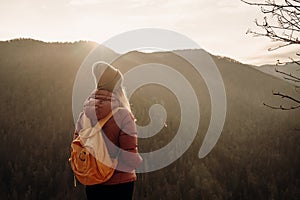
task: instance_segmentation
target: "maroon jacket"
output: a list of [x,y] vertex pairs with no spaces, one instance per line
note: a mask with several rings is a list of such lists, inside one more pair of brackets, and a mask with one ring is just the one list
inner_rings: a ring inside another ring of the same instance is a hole
[[[117,111],[112,118],[109,119],[102,129],[106,136],[112,143],[107,142],[107,147],[110,154],[112,158],[118,157],[118,164],[117,169],[126,169],[122,171],[116,170],[113,175],[108,181],[102,184],[110,185],[115,184],[124,183],[136,180],[135,168],[139,166],[142,162],[142,159],[138,153],[137,134],[136,126],[134,120],[132,113],[128,109],[122,108]],[[82,118],[84,112],[91,121],[93,126],[100,120],[106,116],[115,108],[120,107],[120,102],[115,98],[114,94],[104,90],[95,90],[87,99],[84,104],[83,112],[80,113],[76,126],[74,134],[74,138],[78,136],[78,132],[82,129]],[[117,149],[116,146],[124,150],[133,153],[129,155]]]

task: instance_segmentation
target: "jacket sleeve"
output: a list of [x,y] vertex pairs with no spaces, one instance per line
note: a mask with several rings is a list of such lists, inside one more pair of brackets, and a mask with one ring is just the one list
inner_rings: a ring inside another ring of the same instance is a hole
[[73,135],[73,140],[77,138],[79,134],[79,132],[82,128],[82,124],[81,121],[83,120],[81,120],[83,113],[82,111],[79,115],[78,119],[75,125],[75,129]]
[[[119,167],[123,168],[122,172],[123,171],[125,170],[127,171],[131,171],[138,167],[142,163],[142,159],[138,152],[138,141],[136,125],[134,121],[134,119],[132,115],[128,110],[125,116],[122,121],[122,125],[119,137],[119,145],[121,149],[125,150],[123,153],[121,150],[119,157]],[[129,152],[131,153],[126,153]]]

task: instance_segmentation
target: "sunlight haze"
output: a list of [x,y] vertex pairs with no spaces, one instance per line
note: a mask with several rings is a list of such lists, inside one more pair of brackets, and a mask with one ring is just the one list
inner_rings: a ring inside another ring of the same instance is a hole
[[48,0],[41,1],[35,0],[12,0],[10,1],[2,1],[0,11],[0,21],[1,27],[0,40],[8,40],[18,38],[31,38],[48,42],[57,41],[70,41],[87,40],[94,41],[100,44],[111,37],[120,33],[140,28],[162,28],[167,29],[181,33],[194,40],[204,49],[212,54],[224,56],[232,58],[244,63],[259,65],[269,63],[275,63],[278,58],[283,58],[291,54],[292,49],[284,49],[280,51],[268,52],[267,50],[272,44],[269,39],[254,37],[246,33],[248,29],[259,30],[254,23],[255,18],[263,19],[258,7],[252,7],[243,3],[239,0],[191,0],[187,1],[177,0],[170,1],[164,0],[148,0],[144,1],[134,0],[129,0],[125,1],[119,0]]

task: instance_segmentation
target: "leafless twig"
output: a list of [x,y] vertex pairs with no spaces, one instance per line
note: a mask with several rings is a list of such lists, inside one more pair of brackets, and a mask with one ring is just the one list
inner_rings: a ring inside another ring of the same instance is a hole
[[290,73],[288,73],[281,71],[276,68],[275,67],[275,72],[280,73],[278,74],[282,74],[288,77],[284,77],[284,79],[296,82],[300,82],[300,78]]
[[[251,34],[254,36],[259,36],[266,37],[270,38],[273,42],[279,42],[276,47],[270,48],[267,50],[271,51],[278,50],[278,49],[293,45],[300,45],[300,0],[285,0],[280,3],[276,2],[276,0],[267,0],[256,3],[250,1],[244,0],[240,0],[248,5],[255,6],[259,6],[264,16],[262,21],[255,20],[256,26],[261,28],[263,31],[259,32],[248,30],[246,34]],[[273,96],[278,96],[284,99],[287,99],[295,103],[295,105],[288,107],[282,105],[274,106],[263,103],[264,105],[273,109],[290,110],[300,108],[300,101],[294,97],[278,92],[273,92]],[[282,74],[284,79],[298,83],[300,82],[300,77],[295,74],[289,73],[275,69],[276,73]],[[290,58],[291,62],[289,63],[294,63],[300,66],[300,59]],[[277,65],[284,65],[288,63],[277,60]],[[300,56],[300,52],[295,52],[296,56]],[[297,92],[298,85],[294,87]]]
[[295,109],[300,108],[300,100],[297,99],[291,96],[278,92],[272,92],[274,96],[278,96],[284,99],[287,99],[293,102],[297,103],[297,105],[287,107],[282,105],[277,106],[273,106],[265,103],[262,104],[268,107],[273,109],[286,110],[291,110]]

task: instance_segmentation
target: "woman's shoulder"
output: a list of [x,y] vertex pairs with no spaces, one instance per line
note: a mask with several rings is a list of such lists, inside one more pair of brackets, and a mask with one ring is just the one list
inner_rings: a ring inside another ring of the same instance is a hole
[[120,108],[114,116],[115,121],[116,123],[122,131],[123,132],[129,134],[129,135],[136,134],[137,132],[135,121],[134,117],[131,111],[126,108]]
[[118,107],[120,108],[116,108],[116,112],[115,114],[120,116],[122,118],[128,118],[128,117],[132,119],[134,119],[134,117],[131,111],[124,107]]
[[126,108],[122,107],[118,107],[114,115],[113,116],[113,117],[115,120],[119,125],[123,125],[123,126],[128,123],[134,123],[134,117],[131,111]]

